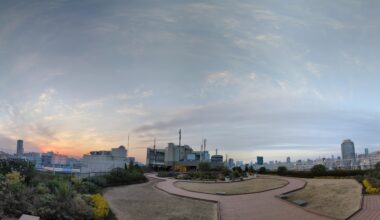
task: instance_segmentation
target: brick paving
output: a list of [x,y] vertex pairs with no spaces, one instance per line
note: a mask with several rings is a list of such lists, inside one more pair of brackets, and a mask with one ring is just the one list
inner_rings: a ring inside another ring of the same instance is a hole
[[379,220],[380,218],[380,196],[378,195],[372,195],[370,196],[364,196],[363,201],[363,206],[361,211],[360,211],[349,220]]
[[[221,220],[256,220],[254,219],[262,220],[266,219],[285,220],[326,220],[331,218],[326,217],[315,214],[276,198],[274,197],[277,195],[298,189],[304,186],[305,182],[299,179],[292,178],[280,177],[282,179],[286,180],[290,183],[282,188],[259,193],[231,196],[225,196],[205,194],[202,193],[190,192],[176,187],[172,184],[177,180],[161,178],[167,180],[158,183],[156,187],[169,193],[181,196],[216,201],[220,203]],[[153,175],[148,174],[149,177],[158,178]]]

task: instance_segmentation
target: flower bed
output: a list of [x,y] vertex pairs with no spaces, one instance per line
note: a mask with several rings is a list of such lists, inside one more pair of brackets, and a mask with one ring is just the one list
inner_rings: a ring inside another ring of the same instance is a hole
[[368,179],[364,179],[363,182],[362,182],[365,188],[365,191],[369,194],[378,194],[380,193],[380,189],[373,186]]

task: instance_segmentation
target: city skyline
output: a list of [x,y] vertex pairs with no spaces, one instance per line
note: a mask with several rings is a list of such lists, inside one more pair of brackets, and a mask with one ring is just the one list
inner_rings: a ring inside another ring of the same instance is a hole
[[130,154],[143,162],[147,148],[157,136],[157,146],[163,147],[170,142],[176,143],[178,129],[183,128],[182,142],[196,148],[207,137],[208,151],[213,152],[216,148],[235,159],[249,161],[261,155],[270,160],[285,160],[287,156],[296,159],[316,158],[320,156],[340,155],[341,141],[349,138],[355,141],[355,152],[363,152],[366,147],[372,152],[380,149],[380,107],[377,103],[380,64],[377,60],[380,46],[377,42],[380,35],[376,7],[379,3],[365,3],[353,1],[333,2],[328,1],[310,2],[232,2],[222,1],[211,3],[129,1],[125,2],[69,1],[3,1],[0,13],[0,151],[14,152],[16,140],[23,138],[25,151],[54,151],[79,157],[91,150],[100,150],[127,144],[130,135]]

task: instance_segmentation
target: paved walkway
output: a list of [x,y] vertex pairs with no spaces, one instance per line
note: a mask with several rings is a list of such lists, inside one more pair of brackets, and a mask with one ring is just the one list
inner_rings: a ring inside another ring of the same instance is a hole
[[352,217],[350,220],[376,220],[380,219],[380,208],[379,210],[380,204],[380,196],[378,195],[373,195],[369,196],[364,196],[362,210]]
[[[312,220],[324,220],[331,219],[308,212],[303,209],[276,198],[274,196],[303,187],[305,182],[301,180],[293,178],[279,177],[282,179],[286,180],[290,183],[282,188],[260,193],[231,196],[223,196],[199,193],[191,192],[176,187],[172,184],[177,180],[172,179],[160,178],[167,180],[157,183],[156,187],[169,193],[192,198],[197,198],[219,202],[220,206],[221,218],[223,220],[265,219],[288,220],[305,220],[303,219]],[[152,174],[148,174],[149,177],[158,178]]]

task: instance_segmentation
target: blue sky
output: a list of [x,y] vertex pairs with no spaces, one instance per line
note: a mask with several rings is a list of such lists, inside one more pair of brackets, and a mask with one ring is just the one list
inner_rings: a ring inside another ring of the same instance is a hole
[[256,155],[263,155],[266,160],[285,160],[286,156],[299,159],[339,155],[341,140],[352,138],[360,154],[366,146],[372,151],[380,150],[379,92],[380,16],[378,12],[380,4],[376,1],[361,2],[357,1],[193,1],[0,1],[0,150],[10,152],[15,151],[15,140],[22,137],[26,142],[26,150],[55,151],[78,156],[93,149],[105,149],[127,143],[128,133],[131,137],[131,155],[145,161],[145,148],[151,145],[155,136],[163,148],[167,142],[176,142],[179,127],[183,129],[183,142],[198,148],[203,138],[208,138],[209,150],[220,149],[221,153],[246,161],[255,160]]

